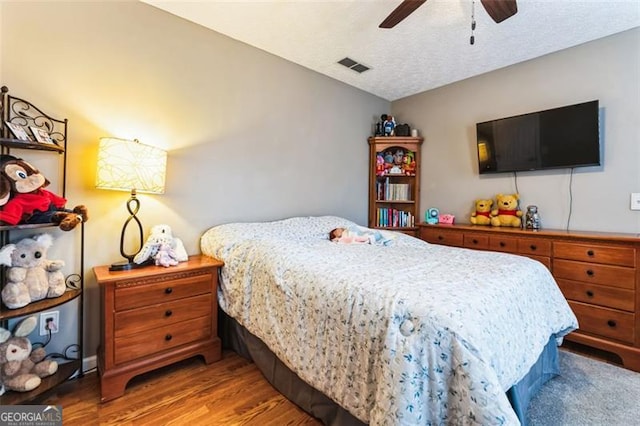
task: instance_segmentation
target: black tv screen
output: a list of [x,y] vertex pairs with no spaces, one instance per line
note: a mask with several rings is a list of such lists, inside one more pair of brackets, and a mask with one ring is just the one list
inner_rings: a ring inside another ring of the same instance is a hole
[[599,104],[597,100],[588,102],[510,117],[488,121],[476,124],[479,174],[590,166],[601,166],[599,128]]

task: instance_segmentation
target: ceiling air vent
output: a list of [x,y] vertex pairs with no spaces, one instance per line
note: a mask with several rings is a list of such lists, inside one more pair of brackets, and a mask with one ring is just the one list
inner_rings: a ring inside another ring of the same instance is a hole
[[338,63],[359,73],[361,73],[366,71],[370,69],[370,67],[368,67],[355,61],[351,58],[345,57],[345,58],[339,61],[338,62]]

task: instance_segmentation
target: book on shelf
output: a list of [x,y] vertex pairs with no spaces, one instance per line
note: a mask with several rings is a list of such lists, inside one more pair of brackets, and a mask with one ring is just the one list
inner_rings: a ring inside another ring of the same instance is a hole
[[376,184],[376,194],[378,200],[395,201],[411,201],[411,185],[407,183],[390,183],[389,178],[387,178],[383,181],[378,181]]
[[378,208],[376,212],[376,223],[378,227],[395,228],[415,227],[415,219],[411,212],[389,208]]

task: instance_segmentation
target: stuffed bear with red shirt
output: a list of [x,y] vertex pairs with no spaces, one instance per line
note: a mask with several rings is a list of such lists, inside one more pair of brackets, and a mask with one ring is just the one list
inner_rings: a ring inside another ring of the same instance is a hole
[[493,204],[493,200],[489,199],[476,199],[475,202],[475,211],[472,212],[470,218],[470,222],[475,225],[491,225],[491,208]]
[[71,210],[65,208],[67,200],[45,189],[49,182],[35,167],[22,159],[9,155],[1,155],[0,160],[0,223],[13,226],[20,224],[51,223],[58,224],[61,230],[68,231],[72,229],[78,224],[88,220],[87,208],[82,205],[76,206]]
[[523,213],[519,207],[519,194],[498,194],[496,197],[496,208],[491,211],[491,225],[495,227],[499,226],[508,227],[521,227]]

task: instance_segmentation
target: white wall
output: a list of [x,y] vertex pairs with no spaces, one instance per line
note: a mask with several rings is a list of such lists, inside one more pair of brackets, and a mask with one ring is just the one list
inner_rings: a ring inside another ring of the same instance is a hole
[[640,211],[630,211],[630,192],[640,192],[640,125],[638,120],[640,108],[640,28],[625,32],[450,85],[392,102],[393,115],[419,129],[425,138],[422,151],[421,202],[422,208],[437,207],[442,211],[455,214],[457,221],[468,223],[475,198],[493,198],[498,193],[516,192],[514,174],[478,175],[475,124],[483,121],[593,100],[599,98],[602,118],[601,129],[604,154],[602,167],[576,168],[571,186],[569,170],[521,172],[516,175],[523,210],[529,204],[537,205],[541,214],[543,227],[565,229],[571,208],[570,229],[640,233]]
[[389,110],[389,102],[139,2],[104,1],[98,2],[0,2],[1,78],[13,94],[29,100],[54,116],[69,118],[69,165],[67,196],[70,205],[83,203],[89,207],[90,219],[86,226],[86,357],[95,353],[99,336],[99,293],[90,267],[122,260],[119,253],[120,230],[126,217],[125,203],[128,193],[94,189],[96,154],[100,136],[131,138],[169,150],[167,190],[163,196],[138,195],[141,202],[140,218],[147,229],[157,223],[168,223],[192,254],[199,252],[199,236],[211,226],[230,221],[270,220],[297,215],[337,214],[366,225],[367,217],[368,138],[374,118]]

